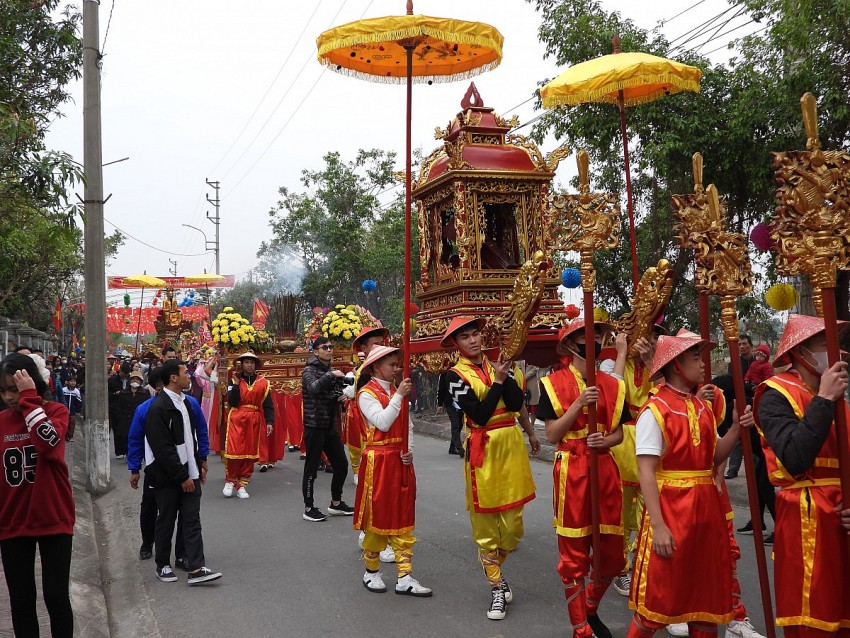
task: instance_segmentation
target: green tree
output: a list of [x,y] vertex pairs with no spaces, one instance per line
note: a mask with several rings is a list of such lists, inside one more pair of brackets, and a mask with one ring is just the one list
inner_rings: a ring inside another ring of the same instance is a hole
[[[805,141],[798,99],[808,89],[821,99],[821,140],[834,147],[847,143],[850,120],[847,65],[850,19],[845,0],[815,0],[807,3],[779,0],[751,0],[737,3],[743,11],[765,24],[765,30],[735,43],[736,56],[726,65],[714,65],[697,52],[679,49],[670,54],[670,44],[662,35],[646,31],[615,13],[605,11],[598,0],[529,0],[541,14],[540,38],[559,65],[572,65],[610,52],[613,35],[620,34],[623,50],[640,50],[698,66],[704,72],[700,92],[670,96],[627,110],[637,225],[637,244],[641,271],[665,256],[673,263],[677,279],[669,314],[674,325],[698,325],[690,255],[680,253],[672,233],[671,194],[692,192],[691,155],[700,151],[705,157],[705,183],[715,183],[726,199],[730,227],[744,233],[769,216],[775,204],[770,152],[802,147]],[[596,104],[554,109],[543,115],[532,133],[539,141],[548,131],[590,154],[594,189],[625,192],[618,111],[614,105]],[[625,308],[631,289],[629,249],[625,241],[621,249],[597,254],[598,296],[615,314]],[[742,303],[739,309],[745,317],[759,305]],[[846,292],[840,312],[847,313]],[[759,290],[768,282],[758,281]]]
[[[304,191],[296,192],[284,187],[280,188],[281,201],[269,212],[273,238],[263,243],[258,254],[261,261],[261,273],[266,281],[279,283],[283,276],[270,266],[277,261],[277,256],[291,250],[298,256],[305,270],[300,291],[309,306],[327,306],[339,303],[357,303],[369,308],[393,330],[400,330],[403,291],[404,217],[400,199],[382,206],[378,196],[391,190],[394,185],[394,153],[374,149],[359,151],[353,160],[345,162],[337,151],[324,155],[324,167],[320,170],[303,170],[301,180]],[[378,290],[367,295],[361,288],[365,278],[378,281]],[[418,245],[414,234],[413,245]]]

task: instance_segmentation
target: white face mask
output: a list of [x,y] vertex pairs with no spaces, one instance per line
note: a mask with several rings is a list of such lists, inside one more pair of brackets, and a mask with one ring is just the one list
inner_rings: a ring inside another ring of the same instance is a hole
[[130,384],[131,388],[136,389],[137,389],[142,386],[141,385],[141,384],[137,382],[133,382],[131,383]]
[[801,345],[801,349],[806,351],[809,356],[817,362],[817,364],[813,366],[813,370],[818,374],[822,375],[828,369],[828,354],[826,351],[820,352],[814,352]]

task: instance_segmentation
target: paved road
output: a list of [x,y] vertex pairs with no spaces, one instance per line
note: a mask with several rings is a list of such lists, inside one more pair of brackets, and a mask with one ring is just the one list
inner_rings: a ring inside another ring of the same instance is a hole
[[[538,498],[525,507],[525,537],[504,568],[515,595],[506,620],[495,622],[486,618],[490,592],[480,567],[464,507],[462,462],[446,453],[447,442],[420,436],[414,438],[418,484],[416,546],[414,556],[414,575],[436,593],[428,600],[393,595],[394,565],[383,569],[390,592],[383,594],[368,593],[361,583],[363,568],[350,517],[333,517],[322,523],[303,522],[300,488],[302,461],[290,454],[269,473],[254,475],[248,500],[226,499],[221,495],[223,468],[218,458],[210,461],[210,475],[201,505],[207,565],[224,573],[223,579],[206,587],[190,588],[184,582],[164,584],[155,579],[153,561],[138,561],[137,505],[139,494],[126,487],[125,471],[117,460],[113,469],[121,485],[100,504],[102,521],[110,530],[109,564],[114,590],[109,596],[112,620],[124,623],[117,635],[127,635],[127,623],[139,622],[142,627],[134,635],[154,634],[154,628],[168,638],[200,637],[344,635],[354,637],[479,637],[520,636],[527,638],[571,635],[561,584],[555,569],[557,561],[556,537],[551,526],[551,465],[543,462],[532,462]],[[744,597],[757,628],[763,627],[751,537],[742,537],[744,558],[739,565]],[[625,599],[611,589],[604,599],[600,614],[616,636],[624,637],[631,616]],[[324,511],[329,501],[330,474],[321,474],[317,482],[318,503]],[[355,488],[348,479],[344,499],[353,504]],[[135,610],[147,597],[151,609]],[[737,521],[746,520],[746,514],[739,510]]]

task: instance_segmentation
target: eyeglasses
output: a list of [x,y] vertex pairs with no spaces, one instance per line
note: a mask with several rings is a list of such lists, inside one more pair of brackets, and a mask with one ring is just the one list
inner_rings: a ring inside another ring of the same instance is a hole
[[318,349],[322,350],[329,351],[334,349],[334,346],[331,344],[326,344],[319,346]]

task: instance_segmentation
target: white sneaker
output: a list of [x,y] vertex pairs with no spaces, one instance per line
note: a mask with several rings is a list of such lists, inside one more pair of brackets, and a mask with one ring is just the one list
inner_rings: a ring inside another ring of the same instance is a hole
[[676,637],[684,637],[688,636],[688,623],[677,623],[668,625],[666,629],[669,634]]
[[236,493],[236,496],[241,499],[246,499],[250,498],[250,497],[245,487],[246,486],[240,486]]
[[365,538],[365,531],[360,531],[359,535],[358,536],[358,545],[361,550],[363,549],[363,542]]
[[383,593],[387,591],[387,588],[382,579],[382,574],[379,572],[367,572],[363,575],[363,583],[367,590],[377,593]]
[[380,552],[379,556],[380,562],[387,563],[395,563],[396,561],[394,550],[389,545],[385,549]]
[[407,574],[399,579],[395,588],[395,593],[401,595],[408,595],[416,597],[428,597],[432,596],[432,589],[423,586],[409,574]]
[[223,495],[228,498],[233,496],[234,492],[234,484],[227,482],[229,483],[226,483],[222,491]]
[[358,473],[354,473],[353,476],[353,483],[356,487],[358,485],[359,475]]
[[727,624],[726,633],[730,638],[766,638],[762,634],[758,633],[748,618],[746,618],[742,621],[738,621],[734,620]]

